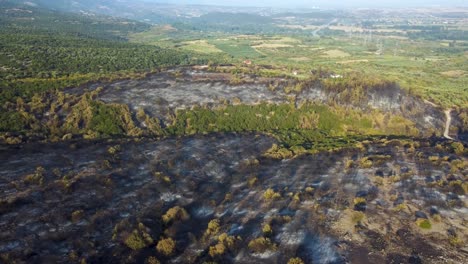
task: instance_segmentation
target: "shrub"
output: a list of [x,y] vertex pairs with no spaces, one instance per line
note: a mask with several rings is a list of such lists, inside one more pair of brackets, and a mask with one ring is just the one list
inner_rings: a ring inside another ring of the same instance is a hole
[[462,143],[458,142],[455,142],[451,144],[451,146],[454,151],[457,155],[461,155],[463,154],[465,149],[464,150],[464,145]]
[[24,180],[24,183],[31,184],[42,185],[43,183],[43,177],[42,175],[34,174],[30,174],[26,176]]
[[303,259],[297,258],[291,258],[288,262],[287,264],[303,264],[305,263],[301,260]]
[[454,173],[458,172],[468,167],[468,162],[457,159],[458,160],[453,160],[450,164],[451,172]]
[[362,197],[356,197],[355,199],[354,197],[353,203],[354,201],[354,205],[363,204],[367,203],[366,202],[366,199]]
[[373,182],[376,186],[380,186],[384,185],[384,179],[381,177],[376,176],[376,177],[373,178]]
[[256,253],[262,253],[268,250],[274,251],[278,248],[277,247],[269,238],[259,237],[261,238],[254,239],[250,241],[248,245],[249,249]]
[[84,216],[84,211],[82,210],[76,210],[78,211],[74,211],[71,216],[72,222],[76,223],[77,222]]
[[170,177],[166,175],[161,172],[155,172],[154,175],[157,179],[167,184],[170,184],[171,183],[171,179]]
[[295,193],[293,196],[293,200],[295,203],[299,203],[300,201],[300,193]]
[[212,219],[208,224],[207,230],[205,232],[205,236],[209,236],[214,235],[218,233],[220,229],[220,221],[217,219]]
[[235,238],[234,236],[229,236],[225,233],[222,234],[218,236],[218,240],[219,242],[224,244],[227,248],[232,249],[234,246],[236,242],[240,240],[240,237]]
[[141,230],[135,230],[124,240],[125,245],[133,250],[139,250],[148,246],[153,243],[153,239],[148,234]]
[[352,212],[351,219],[354,224],[360,223],[365,218],[365,214],[361,212],[357,211],[353,211],[355,212]]
[[159,253],[165,255],[165,256],[169,256],[174,253],[176,244],[174,240],[171,238],[165,238],[167,239],[163,239],[158,242],[156,248]]
[[176,206],[174,207],[169,209],[162,217],[163,220],[165,224],[167,224],[174,221],[182,220],[186,220],[190,218],[189,214],[187,212],[184,208],[179,207],[181,206]]
[[432,226],[429,220],[425,219],[418,219],[417,224],[420,228],[425,229],[431,229]]
[[392,209],[396,211],[398,212],[405,211],[409,208],[408,207],[405,203],[400,203],[402,204],[399,204]]
[[248,181],[248,184],[251,189],[258,181],[258,178],[256,177],[252,177],[254,178],[250,178]]
[[371,168],[373,164],[372,160],[371,160],[367,157],[363,158],[359,161],[359,163],[360,167],[363,168]]
[[262,228],[262,233],[263,231],[264,235],[268,235],[267,236],[272,234],[273,231],[272,230],[271,226],[268,224],[264,224]]
[[147,258],[145,262],[145,264],[160,264],[160,262],[156,257],[152,256],[148,258]]
[[400,181],[401,181],[401,177],[398,175],[394,175],[392,176],[391,176],[387,179],[392,183],[396,183]]
[[263,196],[265,200],[269,200],[281,198],[281,194],[278,193],[273,190],[273,189],[270,188],[268,189],[264,192]]
[[464,182],[461,180],[457,180],[453,181],[450,181],[449,184],[451,191],[459,195],[465,195],[467,192],[468,183]]
[[292,151],[289,150],[285,148],[280,148],[277,144],[273,144],[271,148],[264,153],[264,156],[267,157],[275,159],[284,159],[291,158],[293,155]]
[[438,223],[442,221],[442,218],[440,214],[434,214],[432,217],[433,221]]
[[33,184],[42,185],[44,180],[44,176],[45,170],[44,168],[39,166],[40,167],[37,167],[34,173],[26,176],[24,180],[25,183],[29,184]]
[[457,236],[452,236],[449,238],[449,242],[452,246],[456,247],[460,247],[464,245],[464,243],[462,239],[461,239]]
[[120,145],[114,145],[116,146],[112,146],[108,148],[108,152],[110,155],[114,155],[121,151],[121,149]]
[[236,243],[236,242],[241,240],[239,237],[237,238],[233,236],[229,236],[225,233],[224,233],[218,236],[218,242],[215,246],[211,246],[209,249],[209,253],[211,257],[214,257],[223,255],[228,250],[233,250]]
[[209,249],[209,254],[212,258],[213,257],[225,254],[226,248],[223,243],[219,243],[214,246],[211,246]]

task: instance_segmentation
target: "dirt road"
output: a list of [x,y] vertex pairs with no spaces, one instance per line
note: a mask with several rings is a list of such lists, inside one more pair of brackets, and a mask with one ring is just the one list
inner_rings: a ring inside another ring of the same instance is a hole
[[449,109],[445,111],[446,118],[446,122],[444,134],[444,137],[448,139],[453,140],[453,138],[449,136],[450,127],[452,119],[451,114],[452,110],[450,109]]

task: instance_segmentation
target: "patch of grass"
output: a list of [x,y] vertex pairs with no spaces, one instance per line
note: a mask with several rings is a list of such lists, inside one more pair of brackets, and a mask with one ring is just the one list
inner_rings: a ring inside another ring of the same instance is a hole
[[322,55],[323,57],[330,58],[339,58],[352,56],[350,54],[341,50],[333,49],[334,50],[330,50],[324,51],[324,55]]
[[432,226],[429,220],[427,219],[418,219],[418,221],[416,223],[420,228],[425,229],[431,229],[432,227]]
[[286,148],[279,148],[277,144],[273,144],[271,148],[266,151],[263,155],[263,156],[272,158],[277,159],[285,159],[290,158],[293,156],[293,152]]
[[245,58],[253,59],[258,58],[262,56],[262,54],[258,53],[255,49],[251,47],[249,41],[241,40],[213,40],[208,43],[214,44],[218,49],[219,49],[228,54],[234,58],[241,59],[247,59]]
[[361,159],[360,158],[359,164],[361,168],[367,169],[372,167],[373,165],[373,161],[368,158],[370,157],[365,157]]
[[193,40],[195,41],[191,41],[183,42],[182,48],[188,50],[200,53],[222,53],[223,51],[219,49],[215,46],[207,42],[207,40]]
[[353,211],[351,214],[351,221],[355,224],[357,224],[361,222],[365,219],[365,214],[363,212],[357,211]]

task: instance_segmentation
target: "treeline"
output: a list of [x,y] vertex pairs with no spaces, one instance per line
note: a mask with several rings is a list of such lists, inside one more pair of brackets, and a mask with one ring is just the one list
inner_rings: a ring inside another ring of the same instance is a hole
[[468,31],[464,30],[460,30],[440,28],[436,28],[434,29],[429,30],[413,31],[409,31],[407,34],[409,38],[415,39],[438,40],[461,40],[465,41],[468,40]]
[[468,32],[465,30],[456,29],[445,26],[437,25],[398,25],[392,27],[396,29],[406,30],[407,36],[413,39],[440,40],[468,40]]
[[191,64],[203,64],[208,62],[208,58],[195,58],[194,54],[172,49],[129,43],[123,38],[130,32],[135,32],[147,29],[148,25],[132,21],[103,17],[92,17],[61,13],[39,9],[3,8],[0,12],[0,65],[0,107],[3,103],[15,101],[19,97],[27,99],[37,93],[81,84],[108,76],[134,76],[136,72],[149,72],[161,67]]
[[180,30],[214,32],[221,32],[231,34],[299,34],[303,35],[304,31],[300,29],[295,29],[282,27],[278,27],[272,17],[263,16],[254,14],[240,13],[230,13],[214,12],[196,18],[181,20],[172,24],[174,27]]
[[0,72],[0,78],[9,80],[20,78],[51,78],[69,75],[74,73],[111,72],[123,70],[148,70],[162,66],[186,64],[190,61],[189,55],[173,50],[149,46],[95,39],[64,36],[21,34],[0,34],[0,51],[4,56],[3,65],[9,69]]
[[71,13],[65,13],[18,4],[8,3],[8,1],[4,1],[0,3],[0,20],[2,25],[2,29],[11,29],[15,32],[26,34],[32,31],[54,34],[65,34],[75,36],[124,41],[129,33],[140,32],[150,29],[150,25],[145,23],[124,19],[100,15],[83,15]]
[[0,52],[2,59],[3,69],[0,73],[0,84],[2,88],[0,92],[0,102],[9,101],[17,97],[31,96],[35,92],[43,92],[51,89],[67,87],[85,82],[92,77],[112,74],[118,72],[148,72],[160,67],[201,63],[206,63],[208,60],[198,59],[192,59],[190,54],[174,50],[112,41],[92,39],[85,39],[67,36],[58,36],[4,34],[0,36]]

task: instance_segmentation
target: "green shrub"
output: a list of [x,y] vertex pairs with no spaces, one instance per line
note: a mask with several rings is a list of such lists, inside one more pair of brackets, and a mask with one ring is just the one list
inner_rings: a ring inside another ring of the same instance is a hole
[[432,226],[429,220],[425,219],[418,219],[417,224],[420,228],[425,229],[431,229]]

